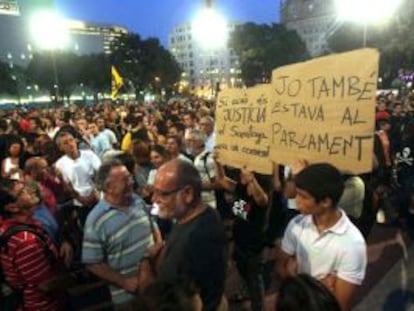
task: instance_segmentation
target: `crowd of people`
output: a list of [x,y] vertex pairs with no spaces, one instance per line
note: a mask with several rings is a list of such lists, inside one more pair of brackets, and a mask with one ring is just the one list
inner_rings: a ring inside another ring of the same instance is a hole
[[[298,161],[289,167],[275,164],[273,175],[262,175],[246,169],[224,166],[214,150],[215,136],[214,102],[195,98],[173,99],[167,102],[113,104],[105,103],[89,106],[57,107],[53,109],[20,109],[0,112],[0,155],[1,167],[0,190],[0,246],[2,302],[4,310],[80,310],[72,300],[103,310],[227,310],[232,300],[248,297],[252,310],[265,310],[264,299],[269,279],[276,280],[277,290],[276,310],[350,310],[356,292],[364,280],[367,264],[366,239],[374,222],[397,222],[409,230],[414,216],[414,98],[386,94],[378,95],[372,172],[359,176],[343,174],[328,163],[308,163],[298,155]],[[99,282],[107,291],[107,298],[92,299],[96,292],[88,292],[81,298],[73,298],[68,293],[80,283],[78,271],[90,282]],[[226,297],[226,277],[233,262],[242,280],[238,297]],[[273,271],[263,269],[265,249],[276,249],[276,264]]]

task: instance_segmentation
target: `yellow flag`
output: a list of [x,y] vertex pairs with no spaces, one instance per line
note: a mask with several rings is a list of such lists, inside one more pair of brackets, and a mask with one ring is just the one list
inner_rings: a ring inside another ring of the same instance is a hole
[[122,87],[124,84],[123,79],[120,75],[115,67],[116,66],[111,66],[112,85],[112,88],[111,97],[114,101],[116,99],[119,91]]

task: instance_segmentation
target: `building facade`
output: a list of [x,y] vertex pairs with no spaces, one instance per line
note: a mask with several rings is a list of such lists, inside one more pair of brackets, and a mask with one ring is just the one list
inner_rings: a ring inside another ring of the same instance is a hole
[[[176,26],[169,36],[169,50],[174,56],[177,61],[180,65],[182,70],[182,78],[183,82],[188,84],[192,87],[208,89],[212,92],[219,87],[222,89],[228,87],[234,87],[242,85],[241,77],[240,64],[237,56],[232,49],[227,46],[215,49],[207,49],[202,47],[196,39],[194,35],[191,23],[186,23]],[[228,25],[228,31],[232,32],[237,24],[233,23]]]
[[312,57],[319,56],[329,51],[327,40],[331,34],[335,31],[338,25],[337,18],[335,11],[335,0],[281,0],[280,11],[281,23],[285,25],[288,29],[296,30],[298,34],[305,43],[308,51]]
[[[30,25],[31,13],[38,9],[54,9],[53,1],[49,0],[0,0],[0,61],[8,63],[11,68],[16,66],[26,67],[30,62],[35,52],[39,52],[36,44],[33,40],[30,34]],[[104,53],[109,54],[112,41],[117,37],[129,32],[125,28],[113,25],[103,25],[71,20],[65,21],[69,35],[69,44],[63,50],[81,55]]]
[[0,0],[0,14],[3,15],[19,15],[20,13],[19,7],[17,1],[18,0]]
[[123,27],[112,25],[94,24],[81,21],[69,20],[67,23],[67,27],[69,31],[71,39],[70,40],[73,51],[80,55],[99,53],[111,54],[111,46],[113,41],[120,36],[128,34],[128,30]]

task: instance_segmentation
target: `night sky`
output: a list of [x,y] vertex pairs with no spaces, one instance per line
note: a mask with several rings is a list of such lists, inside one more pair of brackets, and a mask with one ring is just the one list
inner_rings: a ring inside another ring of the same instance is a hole
[[[173,30],[174,26],[184,22],[190,21],[196,13],[203,5],[204,1],[200,0],[55,0],[56,6],[59,13],[68,18],[103,23],[120,25],[125,27],[131,31],[138,33],[144,38],[150,37],[158,37],[166,47],[169,33]],[[279,21],[279,0],[215,0],[216,7],[227,19],[241,22],[252,21],[258,23],[270,23]]]

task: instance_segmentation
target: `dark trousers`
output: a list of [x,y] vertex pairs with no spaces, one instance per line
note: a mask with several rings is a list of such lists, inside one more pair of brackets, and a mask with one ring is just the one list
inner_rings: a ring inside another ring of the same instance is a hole
[[251,252],[238,249],[235,245],[235,252],[234,257],[240,275],[246,283],[249,294],[250,295],[251,305],[253,311],[260,311],[264,310],[264,289],[263,266],[263,256],[262,252],[256,253]]

